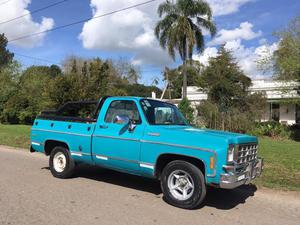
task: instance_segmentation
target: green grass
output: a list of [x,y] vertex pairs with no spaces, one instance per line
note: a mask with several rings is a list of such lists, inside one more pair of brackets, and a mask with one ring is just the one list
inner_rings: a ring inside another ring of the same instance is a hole
[[[268,138],[260,138],[259,147],[260,145],[259,155],[264,158],[265,163],[264,168],[263,175],[255,181],[255,185],[271,188],[285,190],[291,190],[300,191],[300,142],[297,142],[289,140],[276,140]],[[0,124],[0,145],[6,145],[16,147],[24,148],[28,149],[29,145],[29,140],[30,126],[18,125],[4,125]]]
[[32,126],[20,125],[6,125],[0,124],[0,145],[5,145],[15,147],[25,148],[27,149],[29,148],[30,140],[30,127]]
[[291,140],[276,140],[268,138],[260,138],[259,147],[259,155],[264,158],[265,163],[264,168],[263,175],[254,182],[259,186],[262,186],[270,188],[285,190],[291,190],[300,191],[300,142],[296,142]]

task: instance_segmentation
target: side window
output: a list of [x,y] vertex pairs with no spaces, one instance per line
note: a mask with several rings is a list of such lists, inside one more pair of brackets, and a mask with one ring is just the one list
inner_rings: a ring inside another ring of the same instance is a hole
[[133,120],[136,124],[140,124],[142,122],[141,121],[138,109],[135,103],[135,102],[127,100],[118,100],[111,102],[111,103],[106,113],[105,120],[106,123],[113,123],[116,116],[125,116]]

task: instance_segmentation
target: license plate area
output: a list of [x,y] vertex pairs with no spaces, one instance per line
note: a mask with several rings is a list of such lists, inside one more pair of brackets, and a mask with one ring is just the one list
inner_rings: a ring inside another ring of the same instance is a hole
[[242,179],[245,179],[246,175],[245,177],[245,174],[242,175],[237,178],[238,181],[244,180]]

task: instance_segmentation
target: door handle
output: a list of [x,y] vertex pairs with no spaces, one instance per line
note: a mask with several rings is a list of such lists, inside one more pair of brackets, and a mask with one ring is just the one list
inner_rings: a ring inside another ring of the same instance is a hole
[[106,125],[100,125],[99,128],[103,129],[107,129],[109,127]]

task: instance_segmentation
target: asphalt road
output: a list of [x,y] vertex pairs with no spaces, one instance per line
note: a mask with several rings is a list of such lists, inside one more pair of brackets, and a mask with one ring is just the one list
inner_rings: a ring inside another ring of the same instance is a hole
[[32,225],[55,224],[99,224],[104,225],[113,224],[144,225],[159,224],[166,225],[170,224],[175,225],[220,224],[224,225],[235,224],[256,224],[277,225],[300,224],[300,192],[277,192],[269,190],[257,190],[255,186],[245,187],[234,190],[224,190],[210,189],[204,206],[196,210],[185,210],[172,207],[163,201],[159,183],[151,180],[97,168],[81,167],[74,178],[65,180],[55,179],[51,174],[48,168],[48,158],[38,153],[31,154],[25,151],[15,150],[0,145],[0,224],[28,224]]

